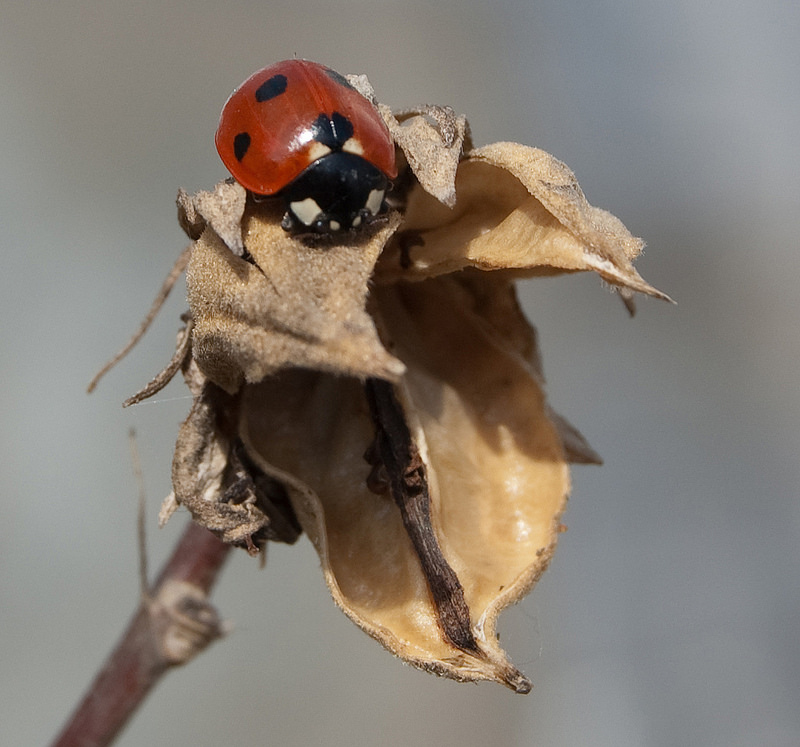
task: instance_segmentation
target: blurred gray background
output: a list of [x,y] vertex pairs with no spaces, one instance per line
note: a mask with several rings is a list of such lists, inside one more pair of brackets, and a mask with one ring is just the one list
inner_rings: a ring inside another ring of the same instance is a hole
[[147,338],[88,398],[84,390],[95,370],[129,338],[185,241],[175,221],[175,190],[208,188],[226,174],[212,145],[218,113],[229,92],[256,68],[295,55],[324,62],[343,72],[367,72],[382,101],[398,107],[424,102],[446,103],[469,115],[477,143],[509,139],[542,147],[572,166],[591,202],[617,214],[649,246],[637,268],[680,303],[675,307],[643,298],[633,321],[593,275],[528,282],[522,293],[540,335],[552,404],[574,422],[606,460],[605,466],[577,468],[563,537],[551,568],[530,597],[501,618],[502,642],[536,686],[527,698],[493,685],[458,685],[406,668],[357,630],[331,603],[308,540],[292,548],[271,546],[266,570],[240,552],[230,560],[213,599],[236,630],[190,666],[168,675],[125,732],[119,745],[312,744],[341,745],[797,745],[800,741],[799,346],[800,6],[791,1],[494,0],[289,2],[1,1],[0,6],[0,294],[2,458],[0,462],[0,744],[43,745],[58,731],[137,604],[136,495],[126,431],[137,427],[148,495],[150,567],[156,569],[182,529],[183,515],[156,531],[156,508],[169,490],[171,447],[191,401],[177,382],[151,402],[123,412],[119,403],[149,379],[170,356],[184,303],[182,285]]

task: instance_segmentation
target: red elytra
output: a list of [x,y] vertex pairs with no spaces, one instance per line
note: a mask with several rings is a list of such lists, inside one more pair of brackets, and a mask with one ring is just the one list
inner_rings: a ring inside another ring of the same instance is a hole
[[[245,81],[229,98],[222,111],[215,141],[221,159],[235,179],[247,189],[259,195],[274,195],[291,183],[310,165],[330,151],[320,141],[315,125],[322,115],[329,130],[332,123],[345,121],[353,126],[347,142],[335,142],[334,148],[359,155],[391,179],[397,175],[394,143],[384,122],[374,106],[339,74],[323,65],[303,60],[286,60],[260,70]],[[334,132],[332,137],[341,139],[341,133]]]

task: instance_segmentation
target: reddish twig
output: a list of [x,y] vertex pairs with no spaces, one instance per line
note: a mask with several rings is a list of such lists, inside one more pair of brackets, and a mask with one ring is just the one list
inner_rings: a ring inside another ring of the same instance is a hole
[[62,732],[53,743],[53,747],[98,747],[111,744],[150,690],[170,667],[186,663],[212,641],[222,635],[223,629],[216,612],[206,599],[230,548],[205,529],[190,523],[160,575],[153,590],[143,595],[142,602],[117,646]]

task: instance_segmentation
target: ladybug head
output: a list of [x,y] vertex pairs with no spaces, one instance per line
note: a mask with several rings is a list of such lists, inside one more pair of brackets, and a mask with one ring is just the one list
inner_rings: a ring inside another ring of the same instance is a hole
[[329,233],[356,228],[371,221],[384,210],[384,197],[389,183],[387,177],[373,165],[360,156],[347,152],[339,151],[330,153],[311,164],[291,183],[281,193],[285,200],[287,209],[282,224],[285,230],[297,233]]

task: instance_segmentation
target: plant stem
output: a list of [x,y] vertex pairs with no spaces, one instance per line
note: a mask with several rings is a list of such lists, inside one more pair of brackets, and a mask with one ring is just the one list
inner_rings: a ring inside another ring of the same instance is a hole
[[213,585],[230,548],[207,530],[190,522],[150,593],[143,594],[142,602],[116,647],[61,733],[53,743],[53,747],[100,747],[111,744],[149,692],[169,668],[189,661],[209,643],[222,635],[222,626],[215,611],[205,600]]

